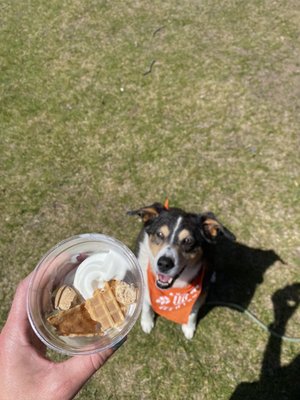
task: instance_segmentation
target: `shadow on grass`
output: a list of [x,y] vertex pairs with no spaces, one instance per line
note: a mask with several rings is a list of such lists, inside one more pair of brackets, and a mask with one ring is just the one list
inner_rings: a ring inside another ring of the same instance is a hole
[[[214,255],[214,265],[217,272],[216,282],[212,285],[208,296],[207,303],[233,303],[247,309],[255,293],[256,287],[263,282],[265,271],[277,261],[284,263],[274,251],[252,248],[237,242],[233,243],[223,240]],[[300,354],[288,365],[283,367],[280,360],[282,339],[274,336],[270,335],[264,354],[259,381],[251,382],[243,382],[239,384],[229,400],[269,400],[295,400],[300,398],[300,384],[299,380],[300,362]],[[284,335],[287,323],[299,305],[300,301],[300,283],[296,283],[275,292],[272,298],[274,306],[274,323],[270,325],[270,329],[276,332],[280,335]],[[216,305],[206,305],[199,316],[199,321],[213,309]]]
[[[300,363],[300,354],[287,366],[281,366],[281,362],[280,358],[281,352],[282,339],[270,335],[265,351],[261,369],[260,377],[259,381],[251,382],[243,382],[239,384],[229,400],[243,400],[247,399],[268,400],[295,400],[300,398],[300,383],[299,379]],[[284,336],[286,326],[289,319],[298,307],[300,302],[300,283],[296,283],[279,290],[271,297],[274,305],[274,322],[269,328]]]
[[212,262],[216,273],[216,281],[211,287],[208,301],[215,301],[231,303],[235,303],[247,309],[255,293],[257,286],[263,282],[265,272],[277,261],[279,261],[284,264],[283,260],[272,250],[264,250],[257,248],[252,248],[238,242],[230,242],[224,238],[218,245],[212,256],[213,258]]

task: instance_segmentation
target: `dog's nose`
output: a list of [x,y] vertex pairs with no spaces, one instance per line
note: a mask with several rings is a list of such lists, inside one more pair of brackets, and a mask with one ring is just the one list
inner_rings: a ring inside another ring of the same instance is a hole
[[171,258],[166,256],[162,256],[158,259],[157,264],[158,268],[160,272],[165,273],[163,272],[167,272],[174,267],[174,260]]

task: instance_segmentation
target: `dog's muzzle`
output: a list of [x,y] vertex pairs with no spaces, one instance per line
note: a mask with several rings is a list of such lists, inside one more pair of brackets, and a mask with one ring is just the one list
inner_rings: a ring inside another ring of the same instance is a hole
[[178,277],[182,271],[183,269],[178,273],[175,276],[170,274],[171,270],[174,268],[175,264],[173,258],[166,256],[162,256],[158,259],[157,264],[157,270],[158,270],[157,274],[156,285],[161,289],[167,289],[171,287],[173,283]]
[[158,259],[157,264],[157,265],[159,272],[164,273],[166,273],[171,270],[174,266],[174,260],[170,257],[166,256],[162,256]]

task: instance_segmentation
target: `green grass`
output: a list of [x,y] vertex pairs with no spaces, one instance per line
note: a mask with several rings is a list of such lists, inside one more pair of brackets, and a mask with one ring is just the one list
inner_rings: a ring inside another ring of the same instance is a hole
[[[34,268],[42,254],[59,241],[76,233],[96,231],[112,235],[132,248],[139,228],[138,222],[126,216],[126,211],[169,197],[171,204],[195,211],[212,210],[236,234],[238,241],[252,248],[271,249],[286,262],[286,266],[274,260],[257,286],[249,308],[268,324],[273,320],[272,293],[299,281],[300,231],[299,147],[300,65],[299,59],[300,8],[297,1],[193,1],[137,2],[21,0],[17,2],[4,0],[1,5],[0,44],[0,163],[1,179],[0,272],[1,326],[5,320],[17,282]],[[139,325],[135,326],[127,342],[112,359],[89,383],[77,398],[130,399],[229,399],[239,383],[258,381],[268,336],[244,316],[229,309],[215,308],[201,321],[194,339],[187,343],[179,327],[161,319],[150,336],[143,334]],[[283,343],[281,357],[282,365],[291,366],[299,351],[299,345]],[[299,335],[300,314],[297,310],[288,323],[288,334]],[[256,398],[267,399],[265,389],[261,388]],[[281,385],[293,385],[293,373]],[[146,74],[153,60],[151,73]]]

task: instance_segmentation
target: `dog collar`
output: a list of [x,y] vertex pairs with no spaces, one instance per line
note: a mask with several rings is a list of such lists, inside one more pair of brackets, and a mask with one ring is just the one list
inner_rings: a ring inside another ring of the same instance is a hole
[[151,305],[155,313],[169,320],[179,324],[187,324],[189,316],[196,301],[202,291],[205,272],[205,265],[202,266],[200,274],[188,285],[182,288],[176,288],[172,287],[167,289],[161,289],[156,286],[156,279],[149,262],[147,270],[147,274],[149,293],[151,301]]

